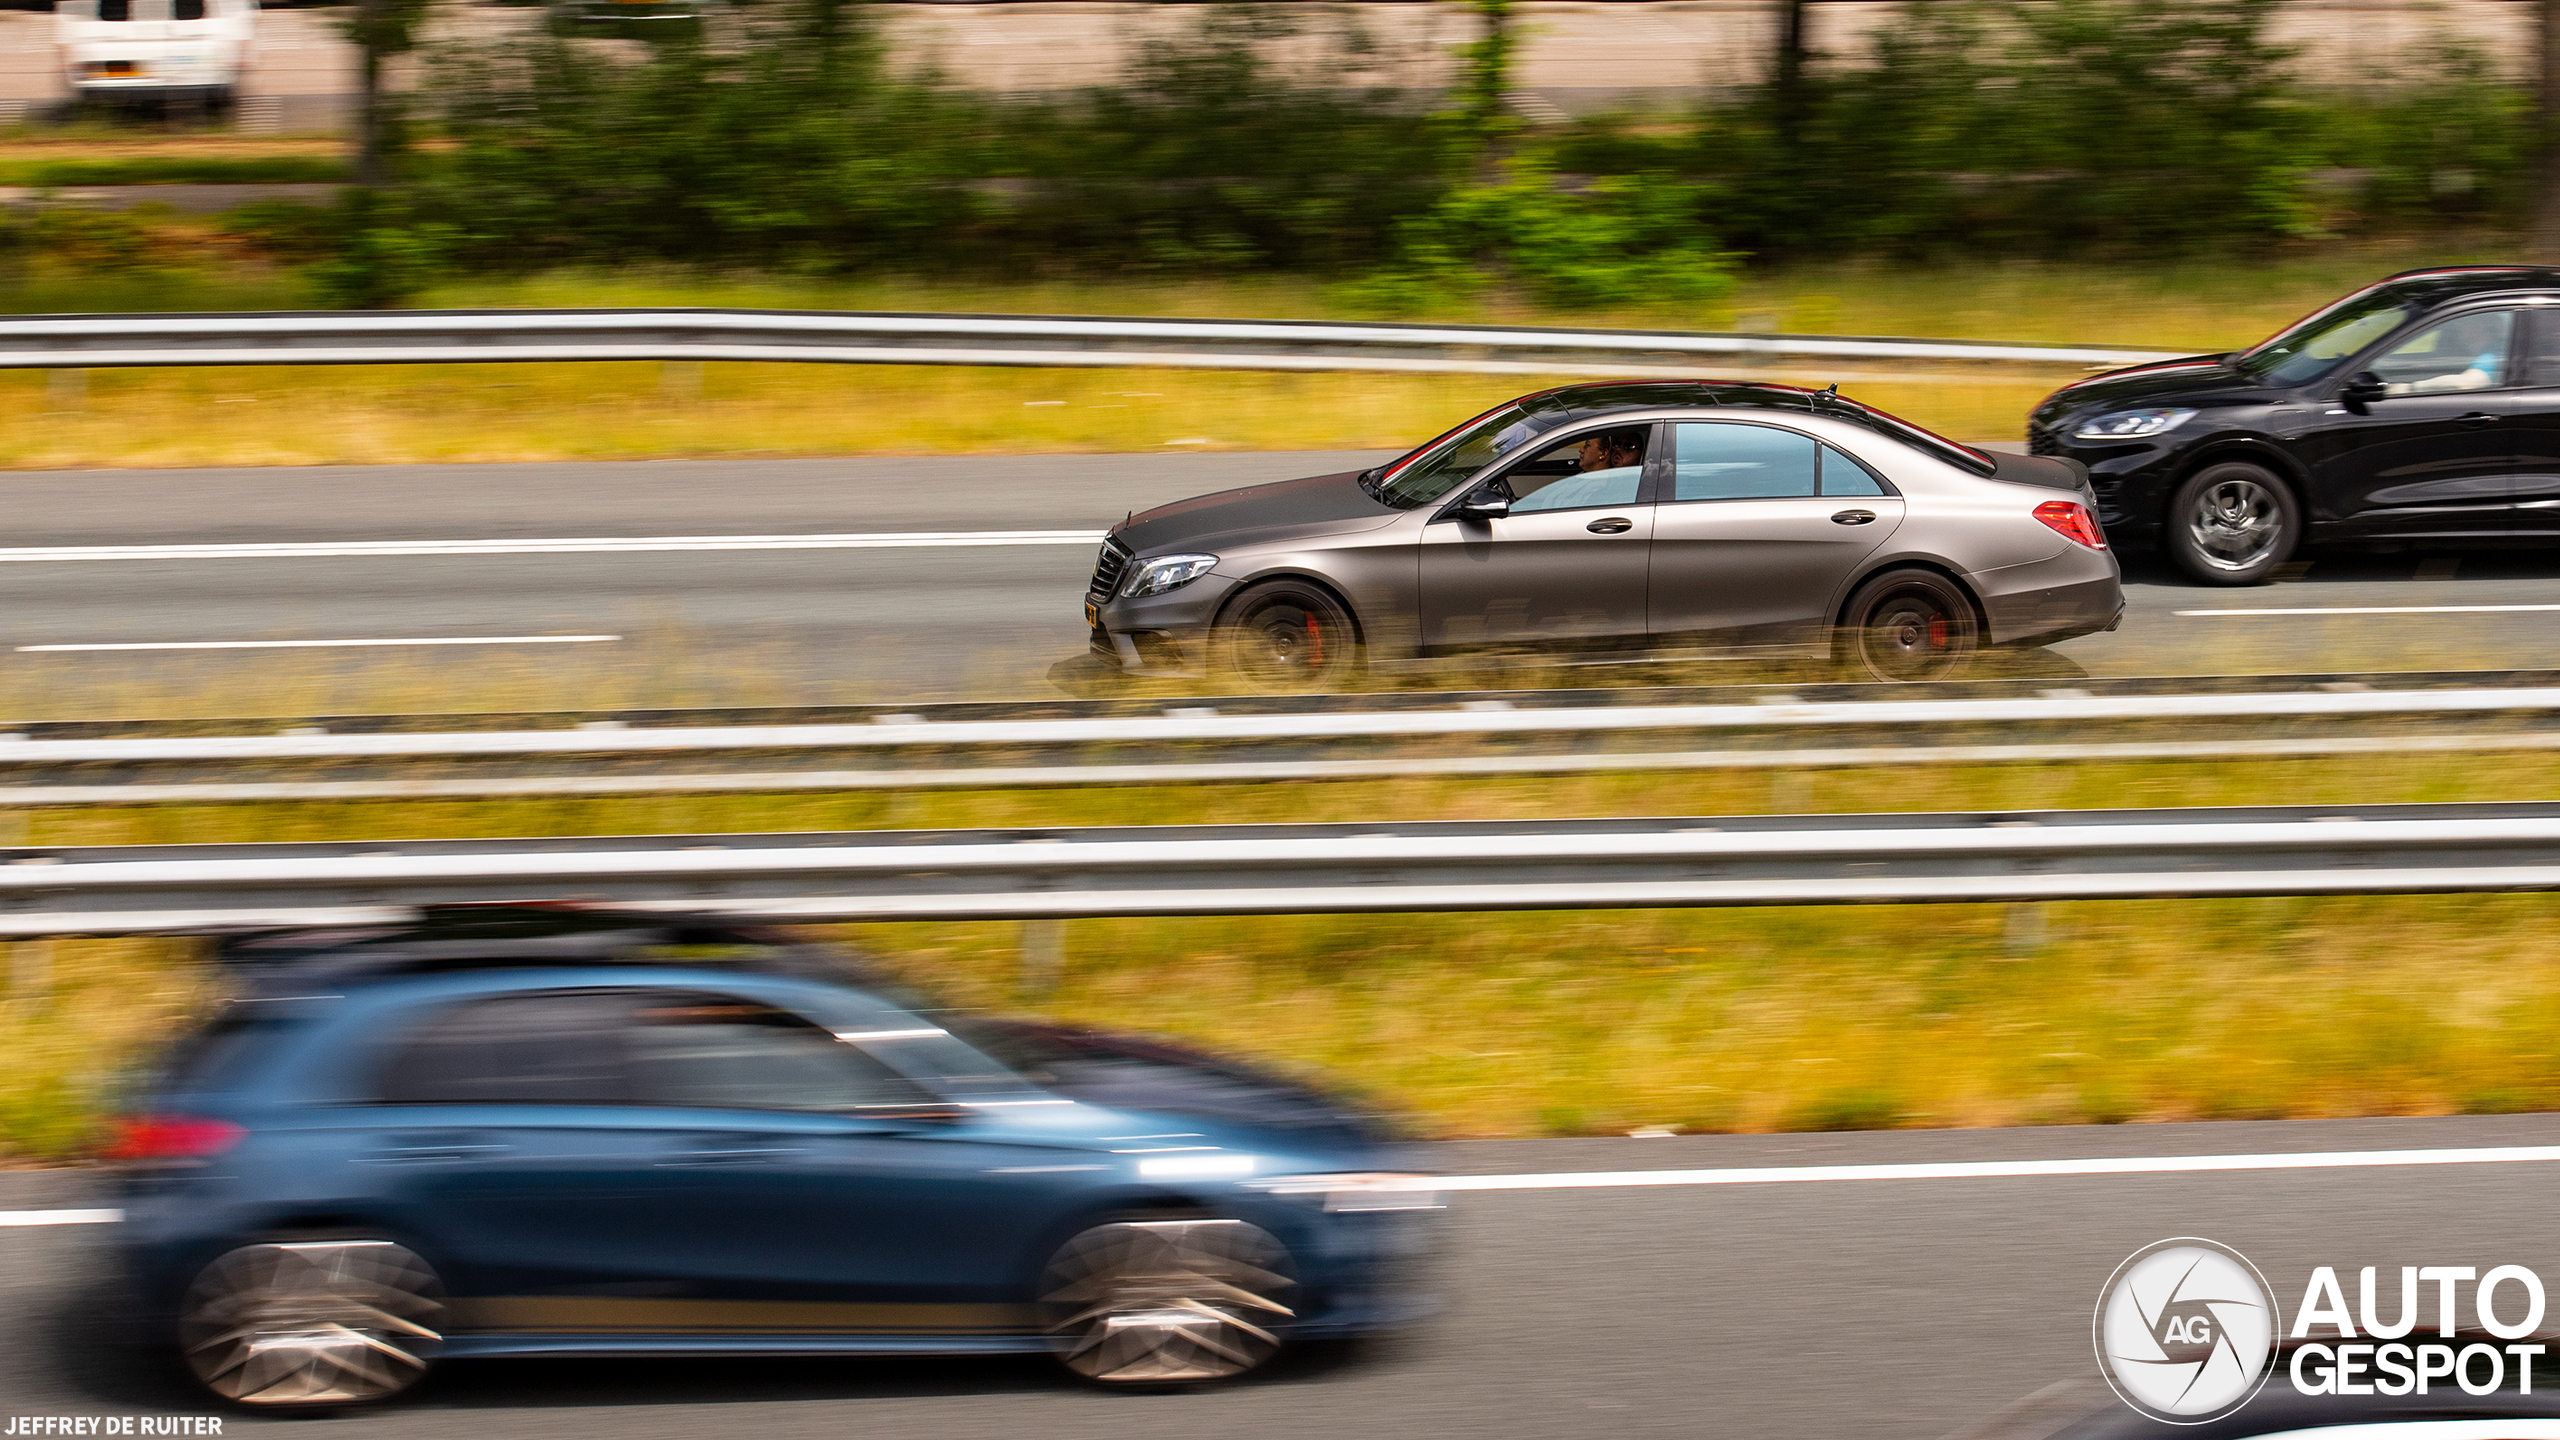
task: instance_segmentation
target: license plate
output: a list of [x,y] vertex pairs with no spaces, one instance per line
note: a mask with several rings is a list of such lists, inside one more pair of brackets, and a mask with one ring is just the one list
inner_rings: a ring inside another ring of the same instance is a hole
[[1089,628],[1100,628],[1099,605],[1089,600],[1084,603],[1084,617]]

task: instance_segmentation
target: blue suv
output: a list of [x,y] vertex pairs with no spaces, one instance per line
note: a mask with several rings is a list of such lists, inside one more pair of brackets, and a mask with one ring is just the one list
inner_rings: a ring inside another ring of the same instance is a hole
[[120,1129],[123,1256],[145,1321],[217,1398],[255,1409],[331,1408],[382,1400],[410,1388],[441,1358],[508,1355],[1053,1354],[1074,1374],[1108,1385],[1179,1386],[1243,1375],[1294,1339],[1373,1331],[1421,1313],[1402,1283],[1440,1205],[1430,1177],[1399,1170],[1385,1136],[1315,1091],[1179,1047],[1043,1026],[972,1025],[892,999],[838,951],[723,922],[573,909],[468,906],[432,910],[410,927],[254,933],[223,945],[239,993],[169,1060]]

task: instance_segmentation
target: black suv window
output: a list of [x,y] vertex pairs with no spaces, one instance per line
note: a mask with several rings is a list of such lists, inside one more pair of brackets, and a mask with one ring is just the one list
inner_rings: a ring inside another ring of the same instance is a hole
[[2560,306],[2544,306],[2523,311],[2524,343],[2519,352],[2520,371],[2517,384],[2530,387],[2560,387]]
[[620,1042],[631,1007],[630,995],[592,992],[545,992],[509,995],[461,1004],[426,1021],[394,1046],[381,1073],[381,1098],[390,1104],[626,1103],[633,1097]]
[[647,997],[632,1010],[631,1051],[638,1101],[647,1104],[727,1108],[844,1111],[922,1103],[932,1096],[857,1048],[794,1014],[730,997],[665,993]]
[[2419,394],[2502,388],[2510,384],[2509,362],[2516,312],[2503,309],[2462,314],[2426,328],[2396,344],[2369,365],[2383,381],[2388,394]]

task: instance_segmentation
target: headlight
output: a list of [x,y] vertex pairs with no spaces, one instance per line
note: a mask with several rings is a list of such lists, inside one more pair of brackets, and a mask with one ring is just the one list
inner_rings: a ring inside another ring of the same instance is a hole
[[1144,561],[1124,584],[1121,592],[1122,598],[1137,598],[1165,593],[1178,588],[1211,571],[1219,561],[1215,555],[1175,555]]
[[2190,419],[2197,411],[2187,408],[2152,408],[2108,413],[2083,422],[2072,432],[2075,439],[2101,440],[2141,438],[2163,434]]
[[1389,1172],[1348,1172],[1278,1177],[1253,1182],[1254,1188],[1276,1195],[1320,1198],[1327,1212],[1340,1213],[1444,1209],[1438,1177],[1425,1174]]

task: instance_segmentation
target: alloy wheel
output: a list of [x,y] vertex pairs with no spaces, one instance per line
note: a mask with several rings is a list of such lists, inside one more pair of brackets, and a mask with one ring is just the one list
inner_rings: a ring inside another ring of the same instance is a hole
[[1861,668],[1873,679],[1892,681],[1922,681],[1942,678],[1960,668],[1971,656],[1977,641],[1972,615],[1962,600],[1937,585],[1905,580],[1863,606],[1851,639]]
[[2187,521],[2189,536],[2196,558],[2214,569],[2231,572],[2249,571],[2264,564],[2283,542],[2285,528],[2282,501],[2260,481],[2236,476],[2216,480],[2197,489]]
[[1276,1353],[1282,1343],[1277,1328],[1294,1319],[1294,1311],[1274,1296],[1295,1286],[1286,1273],[1287,1253],[1269,1233],[1242,1221],[1212,1219],[1112,1222],[1088,1229],[1066,1243],[1051,1262],[1041,1288],[1047,1334],[1059,1360],[1081,1376],[1112,1384],[1184,1384],[1226,1379],[1253,1370]]
[[443,1291],[432,1269],[418,1255],[389,1240],[358,1239],[256,1244],[229,1251],[206,1268],[187,1295],[180,1321],[180,1348],[197,1379],[217,1396],[243,1405],[278,1408],[365,1403],[385,1399],[417,1383],[442,1345]]

